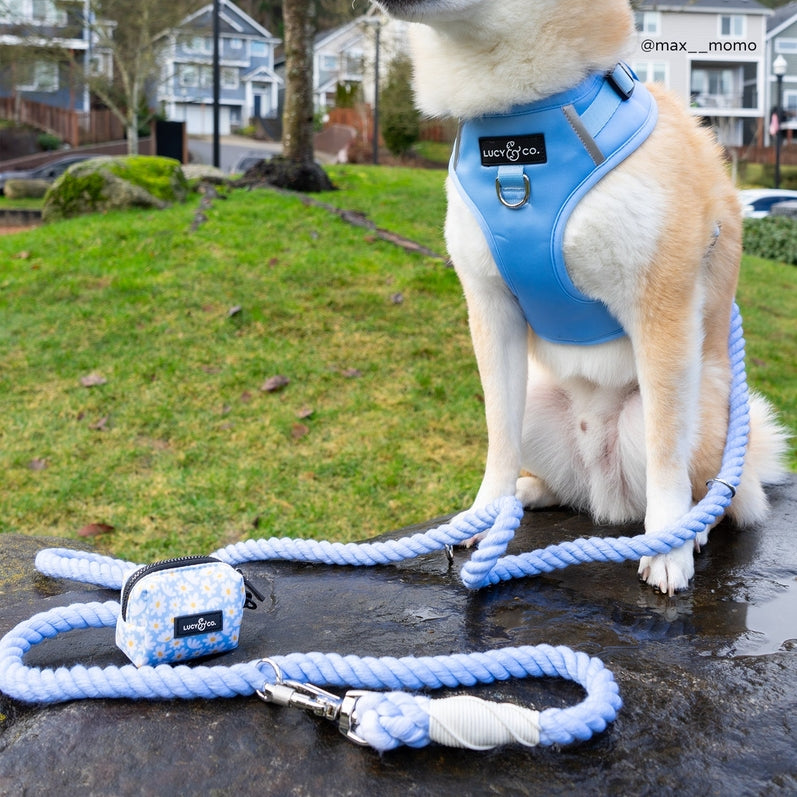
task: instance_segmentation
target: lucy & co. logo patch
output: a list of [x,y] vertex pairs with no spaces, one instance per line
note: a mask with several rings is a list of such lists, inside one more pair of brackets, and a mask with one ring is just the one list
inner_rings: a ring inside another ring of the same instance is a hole
[[223,611],[215,611],[206,613],[177,617],[174,618],[174,637],[179,638],[214,632],[221,632],[223,629]]
[[543,133],[509,137],[479,137],[479,143],[482,166],[523,165],[547,163],[547,158],[544,135]]

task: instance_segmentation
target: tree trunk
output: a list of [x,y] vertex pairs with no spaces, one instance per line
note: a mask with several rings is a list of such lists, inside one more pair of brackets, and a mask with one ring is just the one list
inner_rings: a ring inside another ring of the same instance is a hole
[[313,157],[312,31],[311,16],[311,0],[284,0],[283,7],[285,39],[286,75],[282,141],[284,158],[297,163],[313,163]]
[[272,159],[257,166],[252,174],[247,173],[247,177],[255,184],[261,181],[284,188],[300,191],[321,191],[334,189],[333,185],[324,171],[314,160],[313,137],[313,70],[312,65],[313,49],[312,0],[283,0],[285,58],[286,62],[285,103],[283,115],[282,157]]

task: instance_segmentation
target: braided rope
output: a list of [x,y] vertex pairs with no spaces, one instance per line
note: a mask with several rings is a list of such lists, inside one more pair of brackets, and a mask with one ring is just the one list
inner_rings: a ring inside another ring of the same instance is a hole
[[[358,698],[356,734],[380,751],[402,745],[421,746],[433,741],[480,749],[511,742],[529,745],[565,744],[603,730],[622,705],[612,676],[600,660],[565,648],[542,645],[436,657],[375,658],[312,653],[271,657],[288,678],[303,683],[389,690],[471,686],[510,678],[556,676],[577,682],[587,690],[587,698],[575,706],[538,712],[468,698],[468,705],[485,704],[476,722],[449,710],[452,698],[440,701],[398,692],[364,694]],[[268,559],[366,566],[396,562],[453,545],[486,531],[484,539],[460,573],[468,589],[590,561],[619,561],[668,552],[707,529],[724,513],[740,481],[749,430],[749,413],[741,319],[735,304],[728,344],[732,368],[728,432],[720,472],[703,499],[678,525],[652,536],[578,539],[517,556],[502,557],[524,513],[515,497],[505,497],[480,510],[461,514],[446,524],[422,534],[384,542],[347,544],[278,538],[243,542],[220,549],[212,555],[230,564]],[[12,697],[29,702],[53,702],[83,698],[161,698],[228,697],[253,694],[268,680],[256,662],[229,666],[83,667],[44,669],[26,667],[21,660],[33,645],[71,629],[114,627],[119,611],[118,602],[80,604],[52,609],[18,625],[0,640],[0,689]],[[47,549],[36,555],[36,567],[47,575],[86,581],[110,588],[120,588],[126,576],[140,565],[96,554],[65,549]]]
[[[551,676],[575,681],[587,691],[587,697],[580,703],[566,709],[548,709],[539,714],[539,745],[566,744],[603,730],[615,717],[621,705],[616,682],[600,660],[564,647],[538,645],[432,657],[363,657],[313,652],[271,657],[286,677],[303,683],[367,689],[412,689],[471,686],[516,678]],[[114,627],[119,613],[119,603],[111,601],[56,607],[20,623],[0,640],[0,684],[4,693],[24,702],[48,703],[87,698],[180,699],[230,697],[252,695],[275,676],[261,669],[261,661],[225,666],[150,666],[62,667],[55,670],[29,667],[22,660],[32,647],[69,630]],[[420,746],[430,743],[430,705],[439,702],[398,692],[363,694],[356,733],[380,751],[402,745]]]

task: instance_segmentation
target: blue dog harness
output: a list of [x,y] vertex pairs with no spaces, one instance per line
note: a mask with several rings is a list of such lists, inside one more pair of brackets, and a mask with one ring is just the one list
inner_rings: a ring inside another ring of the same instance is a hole
[[625,65],[619,64],[611,73],[593,75],[573,89],[533,103],[516,107],[504,114],[481,117],[462,123],[449,166],[450,176],[479,223],[506,284],[518,300],[529,325],[540,337],[554,342],[586,345],[601,343],[626,334],[605,304],[580,292],[569,278],[562,251],[565,226],[578,201],[606,174],[640,146],[654,128],[658,114],[654,98]]

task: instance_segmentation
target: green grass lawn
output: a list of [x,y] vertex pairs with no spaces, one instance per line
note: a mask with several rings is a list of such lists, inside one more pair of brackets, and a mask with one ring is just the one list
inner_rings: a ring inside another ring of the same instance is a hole
[[[168,210],[119,213],[77,219],[0,238],[0,466],[6,482],[0,500],[0,532],[72,536],[89,523],[113,526],[97,543],[116,554],[139,562],[176,554],[201,553],[243,538],[280,535],[353,541],[467,507],[479,484],[486,440],[480,385],[468,334],[464,304],[455,274],[441,261],[405,252],[325,211],[268,190],[236,191],[213,204],[203,225],[190,231],[197,200]],[[795,268],[746,257],[739,299],[745,316],[752,384],[761,386],[795,426]],[[330,170],[341,190],[321,196],[324,201],[366,212],[376,223],[443,253],[443,172],[349,166]],[[264,390],[267,380],[280,374],[290,381],[279,391]]]

